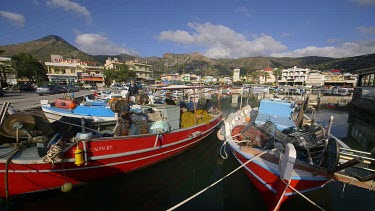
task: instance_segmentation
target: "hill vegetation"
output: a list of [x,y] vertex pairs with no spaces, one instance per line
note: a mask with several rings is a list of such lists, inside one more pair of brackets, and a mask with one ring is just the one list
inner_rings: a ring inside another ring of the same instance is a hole
[[43,62],[50,61],[50,54],[57,54],[62,55],[66,58],[75,58],[87,61],[95,61],[103,65],[108,57],[114,58],[118,58],[120,62],[132,60],[136,60],[150,64],[155,76],[165,73],[196,73],[202,75],[212,75],[219,76],[230,75],[234,68],[240,68],[242,74],[250,73],[266,67],[281,67],[286,68],[296,66],[305,68],[316,69],[323,71],[334,69],[340,69],[346,72],[353,72],[359,69],[371,67],[375,65],[375,54],[364,55],[360,56],[343,58],[334,58],[313,56],[296,58],[256,57],[250,57],[235,59],[211,59],[199,53],[185,54],[178,54],[168,53],[164,54],[162,58],[156,57],[141,57],[124,54],[116,55],[90,55],[81,51],[67,42],[59,36],[50,35],[40,39],[23,43],[10,45],[0,46],[0,50],[4,51],[3,56],[12,56],[18,53],[23,52],[33,55],[37,59]]

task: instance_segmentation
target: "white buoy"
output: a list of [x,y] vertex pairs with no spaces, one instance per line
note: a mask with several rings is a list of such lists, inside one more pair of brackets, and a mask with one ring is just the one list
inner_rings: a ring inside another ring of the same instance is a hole
[[72,190],[73,186],[73,184],[69,182],[64,183],[61,187],[61,191],[64,192],[68,192]]

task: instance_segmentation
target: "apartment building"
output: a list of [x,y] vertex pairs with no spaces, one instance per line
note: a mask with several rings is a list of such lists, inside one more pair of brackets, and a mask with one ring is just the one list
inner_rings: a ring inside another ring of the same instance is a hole
[[82,61],[79,59],[65,58],[61,55],[57,55],[51,54],[51,62],[45,62],[45,66],[47,67],[47,77],[50,82],[54,82],[60,84],[70,84],[80,82],[87,85],[100,87],[104,87],[105,77],[103,74],[104,67],[96,64],[96,62],[86,61]]
[[153,80],[152,75],[152,73],[150,69],[151,67],[152,66],[146,63],[142,63],[137,60],[131,61],[119,62],[118,58],[113,58],[113,59],[109,57],[106,61],[105,65],[104,66],[105,69],[111,69],[118,70],[120,67],[121,66],[125,64],[126,65],[132,70],[135,72],[136,76],[136,80],[143,81]]
[[325,78],[323,74],[319,71],[315,70],[311,70],[313,71],[310,71],[305,82],[305,86],[308,87],[320,87],[324,86]]
[[283,69],[282,71],[281,80],[278,81],[280,85],[292,85],[290,86],[299,85],[304,85],[306,80],[308,77],[310,70],[309,68],[299,68],[296,66],[292,67],[294,68]]
[[6,83],[9,84],[14,84],[12,85],[18,84],[18,81],[14,72],[13,73],[14,62],[10,59],[12,58],[6,57],[0,57],[0,66],[2,71],[3,69],[6,75]]

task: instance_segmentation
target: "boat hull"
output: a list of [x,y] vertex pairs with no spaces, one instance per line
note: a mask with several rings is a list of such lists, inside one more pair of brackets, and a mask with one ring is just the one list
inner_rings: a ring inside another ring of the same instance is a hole
[[[286,184],[281,180],[279,171],[277,166],[279,162],[276,160],[271,162],[261,158],[258,158],[244,166],[244,170],[249,179],[254,185],[260,193],[265,202],[267,206],[268,210],[278,210],[283,202],[292,197],[298,194],[291,189],[292,188],[287,188],[285,193],[283,196],[283,192],[286,186]],[[306,171],[303,172],[304,176],[297,176],[304,170],[295,169],[292,178],[290,182],[290,186],[302,193],[304,193],[318,189],[323,188],[325,184],[329,181],[327,178],[320,176],[315,176],[311,173],[306,174]],[[261,151],[253,154],[249,153],[244,154],[237,148],[231,148],[233,154],[237,160],[241,165],[245,163],[257,154],[261,153]],[[280,202],[278,206],[279,200]]]
[[[75,165],[74,152],[76,145],[72,143],[64,152],[64,158],[63,162],[52,164],[43,162],[42,157],[38,160],[28,161],[25,159],[18,159],[20,153],[31,153],[29,152],[18,152],[10,162],[8,172],[6,173],[5,159],[0,160],[0,177],[4,178],[7,173],[8,181],[8,190],[9,196],[52,189],[60,188],[64,183],[68,182],[75,184],[86,183],[113,175],[129,172],[143,168],[169,158],[183,152],[198,143],[213,132],[220,123],[221,114],[206,124],[201,124],[191,128],[174,131],[162,134],[154,134],[120,137],[112,137],[96,139],[86,142],[79,142],[80,149],[86,149],[86,163],[79,166]],[[0,183],[0,197],[4,197],[6,186],[3,178]],[[37,149],[33,149],[35,154]]]
[[49,106],[42,106],[42,109],[46,117],[50,123],[52,123],[59,120],[64,117],[81,119],[82,118],[90,121],[99,123],[100,122],[115,122],[116,118],[114,113],[113,116],[102,116],[84,115],[76,114],[72,112],[68,113],[70,112],[65,111],[61,112],[51,109],[51,107]]

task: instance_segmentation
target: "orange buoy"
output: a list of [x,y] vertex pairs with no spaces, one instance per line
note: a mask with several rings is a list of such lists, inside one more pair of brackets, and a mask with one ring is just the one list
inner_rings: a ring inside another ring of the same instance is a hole
[[251,118],[250,117],[246,117],[245,120],[247,123],[250,122]]

